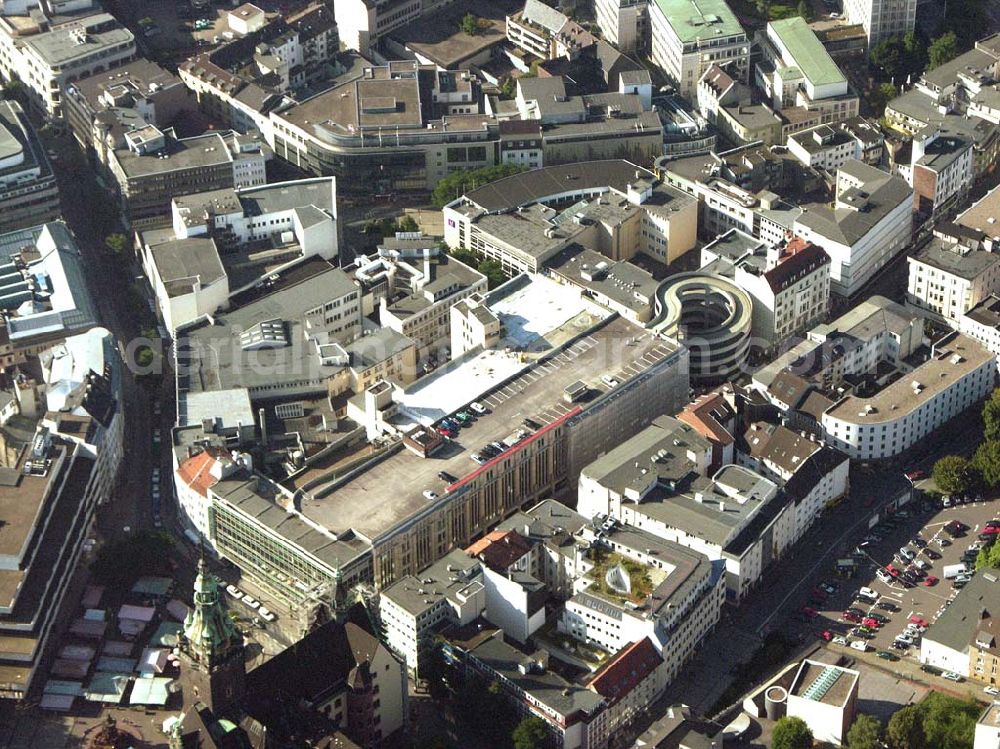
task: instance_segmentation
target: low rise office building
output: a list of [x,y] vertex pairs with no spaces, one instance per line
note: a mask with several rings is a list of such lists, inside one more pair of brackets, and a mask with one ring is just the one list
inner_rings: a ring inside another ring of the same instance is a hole
[[0,15],[0,74],[7,80],[18,79],[24,84],[30,103],[47,116],[57,118],[65,116],[64,98],[72,82],[113,68],[134,58],[136,49],[134,35],[108,13],[97,12],[92,3],[85,1],[70,15],[49,12],[50,4],[38,3],[38,7],[25,11],[23,15]]
[[879,42],[892,37],[902,38],[915,28],[917,0],[846,0],[844,7],[844,15],[851,24],[860,24],[864,29],[870,50]]
[[823,125],[795,133],[787,139],[788,150],[805,165],[834,173],[849,160],[856,159],[873,166],[878,166],[881,160],[884,139],[877,125],[861,117],[855,117],[830,125]]
[[974,574],[971,580],[954,599],[953,603],[929,627],[921,639],[919,657],[921,663],[956,673],[971,680],[989,685],[1000,684],[1000,651],[997,647],[998,623],[994,615],[1000,602],[1000,581],[991,570],[983,570]]
[[959,321],[959,329],[961,333],[977,341],[1000,360],[1000,296],[994,294],[987,297],[961,317]]
[[[640,251],[662,262],[671,263],[695,245],[697,224],[697,203],[679,191],[659,182],[653,174],[627,161],[589,161],[532,171],[508,177],[467,193],[444,208],[445,240],[449,246],[471,250],[484,257],[498,261],[506,272],[539,272],[546,262],[573,244],[596,249],[613,261],[628,260]],[[572,217],[556,209],[573,205]]]
[[175,197],[225,188],[250,187],[265,184],[265,155],[257,138],[231,132],[207,134],[190,138],[176,138],[172,130],[162,131],[150,124],[140,129],[124,133],[122,146],[109,153],[109,169],[117,184],[117,189],[130,223],[136,228],[160,226],[169,221],[171,202]]
[[572,19],[538,0],[527,0],[522,10],[506,17],[507,37],[511,44],[541,60],[564,58],[571,60],[587,52],[597,42],[596,38]]

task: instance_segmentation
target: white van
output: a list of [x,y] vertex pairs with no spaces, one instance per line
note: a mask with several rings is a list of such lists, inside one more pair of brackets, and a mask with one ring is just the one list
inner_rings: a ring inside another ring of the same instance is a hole
[[866,652],[871,649],[867,642],[863,640],[858,640],[850,642],[850,647],[859,651]]
[[858,592],[856,597],[860,599],[868,601],[872,603],[876,602],[879,598],[879,594],[871,588],[866,587],[862,587]]

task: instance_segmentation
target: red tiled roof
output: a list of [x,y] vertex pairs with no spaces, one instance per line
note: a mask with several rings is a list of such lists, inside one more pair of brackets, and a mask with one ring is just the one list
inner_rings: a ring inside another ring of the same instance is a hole
[[729,405],[720,393],[715,392],[704,395],[685,407],[677,416],[679,420],[694,428],[699,434],[705,438],[723,445],[733,444],[736,440],[723,425],[721,420],[728,420],[733,414]]
[[602,668],[591,681],[588,687],[602,696],[612,705],[624,697],[633,689],[654,672],[659,665],[663,663],[663,658],[656,650],[650,639],[647,637],[623,649]]
[[518,560],[531,550],[530,544],[516,530],[493,531],[471,545],[466,549],[466,553],[479,559],[492,569],[496,571],[505,571]]
[[207,496],[208,489],[219,480],[211,474],[211,469],[216,460],[216,454],[210,450],[206,450],[182,462],[177,469],[177,473],[181,480],[202,496]]

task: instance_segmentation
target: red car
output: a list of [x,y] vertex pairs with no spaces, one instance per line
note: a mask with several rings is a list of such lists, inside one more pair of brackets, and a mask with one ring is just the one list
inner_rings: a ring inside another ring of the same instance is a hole
[[451,438],[453,438],[457,435],[455,431],[445,426],[439,426],[435,428],[439,435]]
[[919,626],[924,627],[928,627],[930,626],[929,622],[918,616],[914,615],[909,617],[908,621]]
[[983,534],[992,534],[990,535],[1000,534],[1000,527],[994,526],[988,526],[983,529]]
[[875,619],[866,617],[862,621],[862,625],[873,629],[877,629],[881,627],[881,622]]
[[811,619],[816,617],[818,614],[817,610],[808,606],[804,606],[800,609],[800,613]]
[[912,482],[920,480],[926,478],[926,473],[922,470],[915,470],[905,474],[907,479],[908,479]]
[[922,582],[922,585],[929,587],[935,585],[938,581],[938,577],[928,575]]
[[897,578],[900,573],[899,570],[894,567],[891,563],[890,563],[885,566],[885,570],[892,576]]
[[846,611],[842,614],[842,618],[849,622],[856,623],[861,623],[861,617],[853,612]]
[[824,630],[820,632],[817,632],[817,636],[821,639],[828,642],[833,639],[833,634],[828,630]]

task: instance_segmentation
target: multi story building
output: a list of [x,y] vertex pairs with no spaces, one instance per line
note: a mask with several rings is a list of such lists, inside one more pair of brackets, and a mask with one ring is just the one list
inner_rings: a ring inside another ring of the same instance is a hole
[[957,329],[963,316],[987,297],[1000,291],[1000,256],[994,250],[994,244],[980,232],[957,223],[940,223],[935,226],[932,240],[908,259],[909,270],[906,301],[911,305]]
[[647,0],[595,0],[594,8],[595,18],[605,40],[623,52],[634,53],[648,49],[650,33],[649,24],[649,5]]
[[799,666],[786,693],[787,715],[803,720],[818,740],[839,746],[845,743],[849,729],[854,722],[858,707],[860,672],[838,665],[805,659]]
[[90,11],[91,5],[88,1],[83,13],[71,16],[47,16],[41,5],[28,15],[0,15],[0,75],[9,80],[17,78],[25,85],[31,104],[50,117],[62,117],[64,113],[64,96],[71,82],[105,71],[130,60],[135,56],[136,48],[133,34],[108,13]]
[[452,330],[451,311],[462,300],[487,291],[487,280],[485,276],[444,252],[435,241],[418,233],[399,233],[379,243],[377,255],[357,258],[353,275],[365,288],[371,288],[378,299],[378,319],[380,324],[412,339],[416,344],[418,358],[423,361],[429,357],[446,359]]
[[846,396],[823,413],[821,422],[828,442],[857,460],[878,460],[898,455],[989,394],[995,386],[997,371],[996,357],[975,340],[956,332],[944,337],[934,344],[929,359],[870,397]]
[[711,259],[703,268],[730,278],[752,298],[752,329],[756,347],[761,350],[772,350],[792,335],[799,333],[824,318],[829,308],[830,284],[830,258],[823,249],[798,237],[792,237],[768,248],[736,229],[732,229],[702,249],[702,259]]
[[977,341],[985,348],[996,356],[1000,363],[1000,296],[994,294],[987,297],[960,318],[959,327],[961,333]]
[[764,568],[785,551],[802,533],[795,528],[795,513],[789,513],[775,483],[748,469],[737,465],[725,466],[710,479],[706,476],[712,455],[712,445],[692,427],[671,417],[659,417],[652,425],[584,468],[580,476],[578,511],[585,516],[606,516],[694,550],[713,560],[725,561],[727,595],[739,602],[759,580]]
[[221,133],[215,132],[189,138],[176,138],[172,130],[162,131],[150,124],[142,128],[124,133],[122,146],[109,153],[109,169],[117,184],[117,189],[133,227],[140,228],[167,224],[171,213],[171,202],[175,197],[225,188],[250,187],[265,184],[265,157],[257,138],[229,132]]
[[54,222],[0,235],[0,277],[4,278],[5,292],[14,309],[0,320],[0,370],[7,370],[72,335],[86,331],[97,324],[97,315],[94,303],[87,292],[81,254],[69,229],[61,222]]
[[1000,650],[997,646],[998,624],[992,614],[1000,603],[1000,586],[993,572],[984,570],[977,573],[942,615],[935,620],[922,637],[919,656],[921,663],[954,672],[976,682],[994,686],[1000,682]]
[[850,23],[862,25],[867,36],[869,49],[884,39],[895,36],[901,38],[915,29],[917,0],[846,0],[844,6],[844,15]]
[[799,108],[807,112],[819,113],[821,124],[832,124],[858,115],[858,97],[851,92],[846,78],[803,18],[795,17],[789,19],[768,22],[765,34],[756,35],[764,59],[756,65],[755,79],[758,86],[765,92],[774,108],[780,111],[791,108]]
[[13,101],[2,101],[0,105],[0,202],[3,206],[3,211],[0,215],[0,233],[59,219],[61,211],[57,181],[44,149],[28,119],[18,103]]
[[588,31],[562,13],[538,0],[526,0],[523,10],[506,17],[506,28],[507,38],[513,45],[542,60],[562,58],[572,60],[586,53],[598,41]]
[[[640,251],[662,262],[673,262],[696,244],[697,203],[679,191],[660,183],[653,174],[626,161],[588,161],[513,175],[466,194],[444,207],[445,241],[449,246],[467,249],[499,262],[507,272],[538,272],[546,262],[573,243],[598,249],[611,260],[628,260]],[[575,203],[573,217],[565,216],[547,204],[568,204]]]
[[794,234],[823,248],[830,257],[831,291],[843,297],[854,296],[874,274],[896,256],[911,241],[912,227],[913,192],[902,178],[888,174],[857,160],[850,160],[837,171],[836,195],[833,208],[811,207],[794,220]]
[[[170,332],[227,307],[229,298],[308,258],[336,259],[339,254],[335,178],[315,178],[240,189],[222,189],[176,197],[171,202],[171,228],[146,230],[138,234],[140,258],[158,303],[159,314]],[[244,255],[249,249],[265,258],[259,262]]]
[[932,217],[940,216],[959,203],[967,196],[976,175],[974,167],[974,143],[961,132],[943,127],[930,127],[914,136],[912,143],[912,152],[910,168],[907,175],[914,192],[913,199],[914,209],[917,213]]
[[474,621],[485,612],[487,603],[482,564],[461,549],[451,551],[435,563],[421,570],[415,575],[407,575],[380,591],[379,613],[385,630],[387,644],[404,659],[409,673],[418,679],[421,665],[432,646],[434,635],[449,626],[464,626]]
[[796,156],[804,165],[835,172],[849,160],[862,158],[861,143],[845,130],[827,125],[822,125],[790,136],[787,141],[789,152]]
[[598,529],[580,559],[580,574],[574,585],[575,594],[566,602],[559,624],[559,631],[610,653],[616,653],[634,643],[648,639],[663,657],[663,677],[666,683],[677,677],[682,666],[718,623],[725,598],[724,564],[712,562],[701,553],[639,529],[626,526],[614,526],[607,530]]
[[[0,515],[4,522],[4,539],[0,551],[0,696],[15,700],[25,699],[42,672],[41,664],[51,657],[51,638],[56,620],[64,613],[63,606],[98,505],[112,499],[124,453],[120,363],[114,338],[104,329],[96,328],[69,337],[46,352],[42,381],[35,381],[22,372],[18,379],[19,413],[36,427],[30,442],[19,448],[14,466],[1,468],[5,489],[0,494]],[[75,293],[86,294],[82,286]]]
[[745,31],[724,0],[652,0],[648,7],[651,36],[651,59],[675,84],[681,96],[694,101],[698,80],[713,63],[726,67],[732,76],[746,81],[749,69],[749,40]]
[[64,103],[65,117],[78,143],[86,150],[92,150],[99,163],[106,164],[108,151],[122,143],[124,132],[149,124],[163,130],[175,124],[178,118],[195,108],[195,103],[179,78],[158,65],[143,58],[139,58],[114,69],[76,80],[66,89]]

